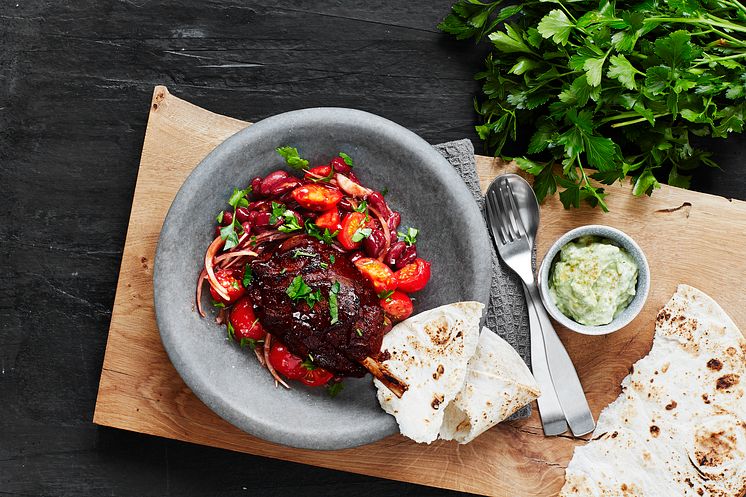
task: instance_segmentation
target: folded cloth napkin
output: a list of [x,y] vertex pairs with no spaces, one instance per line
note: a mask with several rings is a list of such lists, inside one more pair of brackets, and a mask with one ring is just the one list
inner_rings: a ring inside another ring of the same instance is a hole
[[[486,326],[496,332],[514,348],[530,368],[530,344],[529,323],[526,303],[520,278],[502,262],[497,255],[494,247],[491,243],[492,279],[489,304],[486,315]],[[485,203],[480,187],[473,146],[470,140],[464,139],[436,145],[433,147],[453,165],[468,187],[484,215]],[[530,405],[527,405],[511,416],[510,420],[525,418],[531,414]],[[535,250],[532,262],[535,268]]]

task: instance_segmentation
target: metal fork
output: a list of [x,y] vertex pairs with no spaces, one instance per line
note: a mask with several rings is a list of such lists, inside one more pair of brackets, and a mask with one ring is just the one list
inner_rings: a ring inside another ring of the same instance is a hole
[[[573,434],[579,436],[589,433],[596,427],[582,387],[573,364],[557,334],[541,302],[531,264],[531,248],[509,181],[498,181],[497,188],[488,190],[486,200],[488,217],[500,258],[523,280],[527,294],[527,301],[538,318],[549,375],[562,411]],[[534,337],[532,333],[532,363],[533,365]],[[551,396],[549,396],[549,406],[551,415]],[[542,413],[541,402],[539,408]],[[542,365],[540,361],[539,371]]]

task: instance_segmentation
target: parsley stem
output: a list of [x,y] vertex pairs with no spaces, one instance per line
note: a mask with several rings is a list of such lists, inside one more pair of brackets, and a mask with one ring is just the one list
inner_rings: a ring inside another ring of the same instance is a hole
[[729,60],[744,57],[746,57],[746,52],[743,53],[730,55],[729,56],[713,57],[706,59],[701,60],[694,64],[692,64],[692,67],[696,67],[702,65],[708,64],[714,62],[725,60]]
[[673,17],[651,17],[647,18],[642,22],[647,23],[653,23],[668,22],[686,24],[703,24],[711,26],[715,26],[739,32],[743,32],[746,33],[746,27],[736,24],[706,13],[704,17],[695,18]]
[[[612,128],[616,128],[629,125],[634,124],[641,122],[647,121],[647,118],[643,117],[640,117],[640,118],[628,121],[626,121],[619,123],[615,123],[611,125]],[[671,114],[667,112],[666,113],[662,113],[653,115],[653,118],[656,118],[665,116]]]

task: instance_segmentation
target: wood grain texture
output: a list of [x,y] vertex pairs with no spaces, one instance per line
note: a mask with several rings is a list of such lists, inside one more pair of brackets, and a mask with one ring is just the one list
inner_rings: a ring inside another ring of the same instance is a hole
[[[553,496],[563,483],[564,469],[577,442],[567,437],[544,438],[535,412],[529,420],[500,425],[466,446],[440,442],[424,447],[397,435],[368,446],[343,451],[317,452],[282,447],[249,437],[215,415],[190,392],[169,362],[158,336],[152,305],[152,261],[161,224],[172,199],[189,172],[216,145],[249,123],[214,114],[169,94],[164,86],[154,91],[112,317],[94,420],[98,424],[264,456],[443,488],[495,496]],[[716,298],[742,328],[746,328],[746,310],[739,303],[745,288],[746,260],[738,254],[746,239],[746,203],[664,186],[653,198],[635,198],[621,191],[624,187],[614,186],[607,215],[587,208],[566,212],[555,198],[542,205],[542,226],[538,238],[539,258],[555,238],[575,226],[596,222],[616,226],[633,236],[646,252],[651,266],[653,283],[648,303],[639,317],[629,327],[607,337],[587,337],[560,330],[561,336],[575,362],[595,414],[619,393],[619,383],[631,364],[650,350],[653,317],[681,281],[694,285]],[[479,156],[477,163],[483,190],[497,173],[514,170],[514,165]],[[669,248],[677,247],[673,258]],[[666,245],[659,243],[664,233]]]

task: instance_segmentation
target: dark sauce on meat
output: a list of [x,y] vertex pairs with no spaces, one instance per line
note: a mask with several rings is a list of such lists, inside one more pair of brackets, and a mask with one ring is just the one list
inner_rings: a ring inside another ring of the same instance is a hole
[[[359,363],[367,357],[378,358],[384,331],[384,312],[372,287],[351,262],[347,253],[305,235],[299,235],[268,247],[257,259],[250,263],[254,279],[249,291],[258,319],[266,331],[284,343],[292,353],[304,358],[311,354],[314,364],[340,376],[363,377],[368,370]],[[320,290],[322,299],[311,308],[305,300],[292,300],[286,292],[294,278],[299,275],[314,291]],[[330,289],[335,282],[339,282],[338,303],[338,322],[332,325],[329,304]]]

